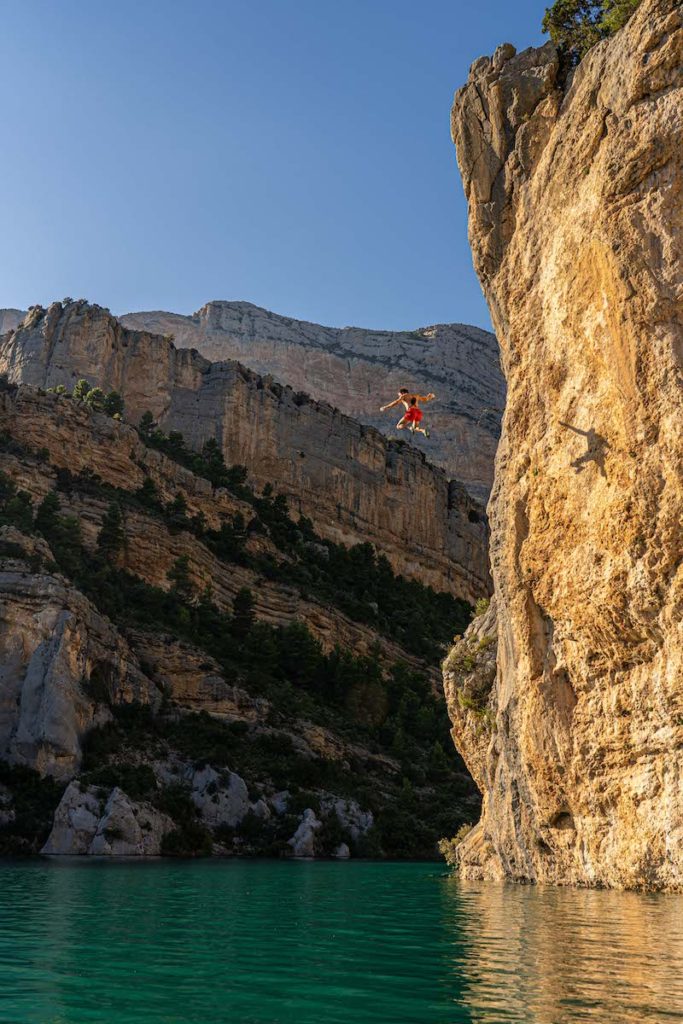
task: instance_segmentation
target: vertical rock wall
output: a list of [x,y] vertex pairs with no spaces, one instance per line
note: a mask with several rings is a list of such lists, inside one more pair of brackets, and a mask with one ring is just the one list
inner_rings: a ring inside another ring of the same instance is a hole
[[497,677],[476,680],[481,656],[477,626],[447,662],[446,681],[455,739],[485,795],[482,821],[459,851],[465,875],[632,887],[675,888],[683,886],[683,159],[683,22],[680,5],[668,0],[644,0],[624,30],[593,49],[565,82],[552,44],[518,54],[508,45],[475,62],[453,105],[452,131],[469,207],[469,232],[475,265],[487,295],[502,353],[508,396],[491,503],[492,561],[498,622],[486,631],[498,637]]

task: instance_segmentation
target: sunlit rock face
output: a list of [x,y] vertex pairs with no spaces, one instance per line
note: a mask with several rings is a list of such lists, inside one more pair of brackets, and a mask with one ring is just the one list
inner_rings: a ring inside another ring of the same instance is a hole
[[254,373],[235,362],[210,362],[192,349],[180,349],[163,336],[127,329],[104,309],[81,301],[33,308],[19,328],[0,339],[0,370],[12,382],[44,387],[65,384],[70,390],[80,376],[106,390],[117,389],[125,398],[126,418],[135,423],[149,409],[164,429],[181,431],[191,447],[200,447],[209,437],[220,441],[227,463],[246,465],[251,482],[259,489],[269,482],[288,498],[291,511],[309,516],[324,537],[347,544],[376,542],[398,572],[471,601],[489,590],[487,527],[483,510],[458,481],[449,480],[444,471],[430,464],[415,444],[389,440],[332,407]]
[[131,313],[120,318],[128,327],[172,335],[178,345],[193,347],[210,360],[236,359],[251,369],[302,391],[391,436],[399,416],[379,413],[379,406],[392,398],[401,386],[437,394],[437,401],[429,406],[429,421],[433,431],[426,447],[430,460],[464,483],[469,493],[483,502],[488,498],[493,477],[493,465],[504,399],[504,384],[495,336],[486,330],[464,324],[441,324],[408,331],[377,331],[354,327],[339,329],[285,317],[246,302],[209,302],[191,317],[160,311]]
[[483,820],[460,849],[464,875],[628,887],[679,888],[683,885],[683,278],[683,22],[680,7],[670,0],[645,0],[623,31],[591,50],[566,83],[551,44],[516,55],[509,45],[475,62],[453,105],[452,129],[469,208],[469,234],[476,268],[488,298],[509,388],[490,510],[497,621],[487,631],[497,642],[497,675],[481,706],[469,710],[457,695],[468,682],[459,657],[448,681],[455,740],[483,790]]

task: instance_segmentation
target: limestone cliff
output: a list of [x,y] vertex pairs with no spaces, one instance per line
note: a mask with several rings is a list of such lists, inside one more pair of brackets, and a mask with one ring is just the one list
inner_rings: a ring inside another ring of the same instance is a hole
[[[93,414],[83,406],[27,386],[0,394],[0,435],[17,437],[32,450],[42,450],[46,461],[4,456],[1,463],[17,486],[41,501],[55,485],[55,471],[92,475],[106,485],[135,492],[147,477],[152,480],[161,501],[171,502],[180,491],[183,495],[190,515],[199,515],[210,528],[219,527],[221,522],[240,513],[248,521],[253,511],[247,502],[222,489],[213,489],[208,481],[144,445],[135,429],[104,414]],[[181,529],[170,535],[164,524],[140,509],[130,508],[126,518],[126,543],[120,565],[154,586],[166,586],[168,571],[179,557],[187,558],[189,573],[198,590],[210,584],[214,601],[223,610],[231,608],[239,589],[246,587],[254,592],[256,613],[260,620],[276,627],[302,620],[327,651],[339,645],[366,654],[378,645],[386,662],[402,659],[417,667],[417,660],[363,623],[352,621],[346,614],[306,598],[288,582],[264,579],[253,567],[218,562],[200,539]],[[101,496],[75,491],[63,496],[64,510],[78,518],[85,540],[94,546],[107,502]],[[186,651],[182,651],[173,672],[174,688],[184,696],[190,681],[177,683],[183,661],[189,664],[195,688],[201,690],[202,675]],[[278,555],[277,549],[270,539],[256,533],[247,541],[247,550],[255,554]],[[213,686],[214,710],[224,710]],[[16,642],[24,651],[34,646],[24,638]],[[128,659],[119,653],[116,660],[125,665]],[[80,666],[80,675],[87,678],[91,673]],[[51,603],[45,593],[42,599],[46,605]],[[209,706],[199,699],[196,706]]]
[[0,381],[0,855],[10,852],[126,856],[205,854],[431,856],[446,819],[456,826],[476,810],[479,800],[464,767],[444,757],[448,721],[436,669],[441,646],[470,619],[466,603],[394,576],[386,562],[368,547],[351,550],[321,539],[307,522],[291,517],[282,500],[257,493],[240,477],[212,478],[204,456],[174,447],[162,452],[154,436],[69,395]]
[[[483,633],[476,625],[445,663],[454,737],[481,788],[485,803],[481,823],[459,849],[464,874],[610,886],[676,888],[683,886],[683,280],[683,21],[680,5],[669,0],[644,0],[624,30],[592,49],[565,83],[552,44],[517,54],[509,44],[473,64],[468,82],[454,97],[452,131],[469,207],[469,232],[475,264],[487,296],[501,349],[508,393],[490,512],[496,608]],[[497,675],[486,667],[497,635]]]
[[236,362],[210,362],[191,349],[178,349],[162,336],[127,329],[101,307],[75,302],[33,308],[19,328],[0,339],[0,369],[11,381],[44,387],[64,384],[70,388],[80,376],[107,390],[116,388],[126,400],[126,417],[135,422],[149,408],[164,429],[181,431],[192,446],[199,447],[208,437],[219,440],[228,463],[245,465],[256,487],[271,483],[288,497],[292,508],[311,518],[322,535],[347,544],[367,541],[378,544],[399,572],[471,600],[488,591],[487,529],[483,512],[458,481],[449,481],[444,472],[430,465],[414,444],[390,441],[331,407],[253,373]]
[[41,570],[29,574],[21,552],[51,560],[51,553],[43,541],[26,539],[15,529],[5,526],[0,529],[0,556],[9,549],[16,557],[2,560],[0,581],[0,759],[31,766],[58,779],[70,778],[81,764],[81,739],[91,727],[106,721],[107,713],[90,699],[82,684],[94,676],[108,686],[113,703],[139,702],[159,704],[161,694],[140,669],[134,653],[105,617],[61,576]]
[[493,464],[504,400],[504,387],[495,337],[489,332],[468,325],[442,324],[402,332],[376,331],[353,327],[338,329],[281,316],[246,302],[209,302],[191,317],[165,312],[137,312],[119,318],[129,327],[173,336],[177,344],[196,348],[210,360],[234,359],[262,375],[272,375],[281,382],[339,408],[344,413],[393,437],[398,416],[378,413],[378,408],[403,385],[438,394],[438,401],[429,406],[429,419],[433,429],[428,448],[429,459],[461,482],[478,501],[487,499],[493,476]]

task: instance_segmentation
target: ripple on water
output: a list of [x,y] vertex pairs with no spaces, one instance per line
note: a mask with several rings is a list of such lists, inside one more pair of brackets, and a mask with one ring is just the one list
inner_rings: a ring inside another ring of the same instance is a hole
[[549,1022],[555,1024],[586,1021],[613,1024],[683,1020],[683,897],[544,887],[526,887],[458,882],[451,878],[444,884],[454,890],[449,910],[466,949],[465,958],[457,957],[452,970],[464,981],[465,998],[474,1020]]
[[631,1024],[683,1020],[683,898],[459,882],[435,865],[409,864],[253,862],[187,862],[119,863],[50,861],[0,865],[3,913],[0,919],[0,1021],[15,1024],[253,1024],[376,1024],[454,1024],[476,1022]]

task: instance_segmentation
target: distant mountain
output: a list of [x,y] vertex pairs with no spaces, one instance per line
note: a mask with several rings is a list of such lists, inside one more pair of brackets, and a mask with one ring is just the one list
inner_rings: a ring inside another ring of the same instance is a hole
[[11,308],[0,309],[0,336],[8,331],[16,328],[25,316],[25,311]]
[[377,331],[353,327],[333,328],[281,316],[247,302],[211,301],[190,317],[162,311],[129,313],[119,318],[126,326],[173,336],[177,345],[193,347],[210,360],[235,359],[259,373],[267,375],[325,402],[390,436],[396,434],[397,411],[379,414],[379,406],[391,400],[400,386],[435,392],[438,400],[428,407],[428,420],[434,431],[429,441],[415,440],[434,462],[462,482],[473,496],[485,501],[490,490],[505,390],[495,335],[481,329],[461,324],[441,324],[410,331]]

